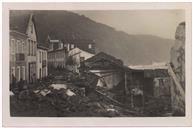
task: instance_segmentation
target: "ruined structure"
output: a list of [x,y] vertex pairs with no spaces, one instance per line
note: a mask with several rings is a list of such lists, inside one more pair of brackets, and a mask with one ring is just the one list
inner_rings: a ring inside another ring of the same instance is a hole
[[170,73],[172,78],[173,78],[173,85],[171,89],[172,95],[172,101],[173,109],[173,113],[177,115],[185,115],[185,22],[183,22],[178,25],[175,36],[175,43],[171,50],[171,60],[170,58],[171,64],[170,62],[171,66],[169,72]]

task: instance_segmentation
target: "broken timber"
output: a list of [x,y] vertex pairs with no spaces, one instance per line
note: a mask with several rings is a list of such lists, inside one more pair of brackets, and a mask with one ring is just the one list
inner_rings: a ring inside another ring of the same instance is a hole
[[101,92],[97,90],[96,91],[96,92],[104,97],[117,104],[121,106],[123,106],[125,105],[115,100]]
[[112,101],[114,103],[119,106],[123,108],[126,108],[125,111],[126,112],[140,116],[143,114],[138,112],[137,112],[133,110],[132,111],[127,109],[129,108],[125,105],[121,103],[114,99],[112,99],[112,98],[97,90],[95,90],[96,92],[108,100]]

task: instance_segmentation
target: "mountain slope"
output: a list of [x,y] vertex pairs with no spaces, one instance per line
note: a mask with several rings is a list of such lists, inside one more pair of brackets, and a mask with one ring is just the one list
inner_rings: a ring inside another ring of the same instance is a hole
[[35,19],[38,37],[38,43],[45,43],[48,34],[56,35],[54,37],[61,39],[65,38],[69,38],[69,36],[75,35],[76,38],[82,38],[91,39],[95,40],[97,52],[102,51],[112,55],[118,58],[123,60],[125,64],[149,64],[153,61],[158,62],[169,61],[170,55],[170,49],[174,42],[173,40],[165,39],[158,37],[150,35],[129,35],[125,32],[117,31],[113,28],[103,24],[94,21],[82,15],[78,15],[78,14],[66,11],[11,11],[9,16],[20,15],[27,15],[33,12]]

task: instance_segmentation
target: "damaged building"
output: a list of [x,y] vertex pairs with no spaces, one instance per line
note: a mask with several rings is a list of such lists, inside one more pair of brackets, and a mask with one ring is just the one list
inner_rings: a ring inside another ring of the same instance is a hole
[[168,102],[164,105],[171,106],[170,84],[171,84],[170,76],[168,74],[168,70],[167,65],[161,65],[163,66],[158,65],[142,66],[144,67],[136,66],[130,66],[128,67],[124,65],[122,61],[112,56],[102,52],[101,52],[86,60],[81,63],[81,69],[85,70],[98,76],[98,81],[96,85],[98,91],[105,93],[113,99],[123,104],[133,108],[134,107],[144,108],[151,98],[161,98]]
[[[164,104],[169,107],[170,110],[171,108],[171,91],[170,93],[171,85],[171,78],[168,73],[168,66],[165,64],[151,64],[153,65],[137,66],[129,66],[132,70],[130,84],[130,88],[132,95],[136,95],[135,94],[137,90],[141,90],[141,98],[142,104],[145,108],[146,103],[148,106],[148,102],[153,98],[154,99],[162,99],[166,101]],[[131,106],[135,106],[135,102],[131,102]]]
[[107,89],[111,89],[115,86],[119,84],[123,79],[124,78],[124,74],[125,70],[124,69],[123,62],[120,60],[103,52],[100,52],[94,56],[84,61],[83,62],[81,66],[82,69],[87,70],[90,72],[91,72],[98,76],[99,78],[97,85],[97,86],[101,87],[105,87]]

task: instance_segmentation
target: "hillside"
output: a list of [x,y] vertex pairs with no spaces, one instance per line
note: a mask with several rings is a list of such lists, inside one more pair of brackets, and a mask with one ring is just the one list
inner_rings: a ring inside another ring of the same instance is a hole
[[94,21],[82,15],[78,15],[78,14],[66,11],[11,11],[10,14],[11,17],[16,15],[20,16],[29,14],[33,12],[35,19],[38,37],[38,43],[45,43],[46,38],[48,34],[54,34],[58,38],[69,38],[69,36],[73,35],[77,38],[83,38],[96,40],[95,41],[97,49],[97,52],[102,51],[112,55],[123,60],[127,64],[149,64],[153,61],[158,62],[162,62],[169,61],[170,55],[169,56],[171,46],[173,45],[174,41],[172,40],[162,38],[150,35],[129,35],[125,32],[117,31],[113,28],[103,24]]

